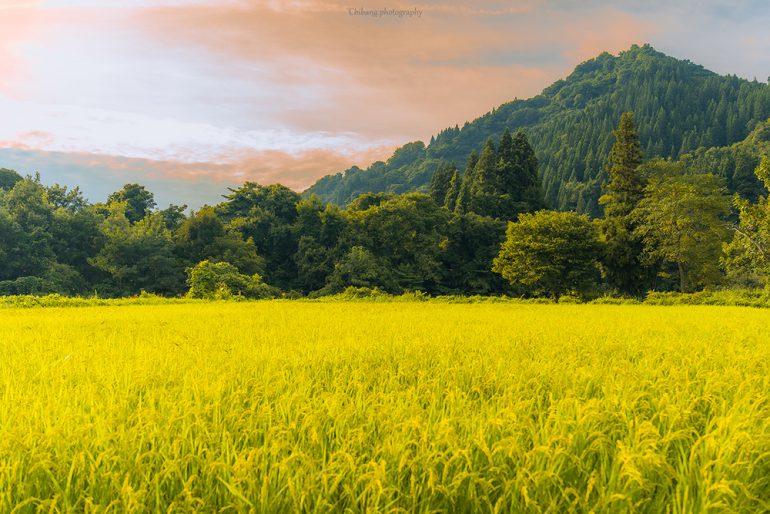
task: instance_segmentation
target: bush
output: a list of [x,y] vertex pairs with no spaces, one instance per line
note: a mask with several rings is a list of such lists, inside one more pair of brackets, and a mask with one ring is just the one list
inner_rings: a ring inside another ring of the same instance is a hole
[[238,297],[256,299],[272,298],[277,296],[277,290],[263,282],[260,274],[247,275],[241,274],[235,266],[226,262],[212,262],[205,260],[188,269],[188,283],[190,288],[187,294],[188,298],[209,299],[230,299]]
[[728,289],[726,290],[707,290],[694,293],[664,292],[649,292],[644,301],[645,304],[656,305],[712,305],[731,306],[770,307],[770,291],[761,289]]
[[641,303],[640,301],[634,298],[623,297],[613,296],[603,296],[594,299],[587,303],[594,304],[599,304],[622,305],[636,305]]

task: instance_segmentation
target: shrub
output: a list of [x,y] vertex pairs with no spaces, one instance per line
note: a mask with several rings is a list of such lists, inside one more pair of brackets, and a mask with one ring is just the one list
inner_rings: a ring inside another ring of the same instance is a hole
[[187,294],[189,298],[212,299],[228,299],[239,297],[255,299],[272,298],[276,296],[278,292],[274,288],[263,282],[260,274],[247,275],[241,274],[235,266],[226,262],[212,262],[205,260],[188,269],[188,284],[190,288]]

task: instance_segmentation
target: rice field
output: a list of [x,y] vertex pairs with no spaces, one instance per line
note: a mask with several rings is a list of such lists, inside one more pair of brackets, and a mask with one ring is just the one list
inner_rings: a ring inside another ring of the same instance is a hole
[[763,512],[770,508],[770,311],[752,308],[695,306],[479,304],[266,301],[249,303],[205,303],[17,309],[0,309],[0,512]]

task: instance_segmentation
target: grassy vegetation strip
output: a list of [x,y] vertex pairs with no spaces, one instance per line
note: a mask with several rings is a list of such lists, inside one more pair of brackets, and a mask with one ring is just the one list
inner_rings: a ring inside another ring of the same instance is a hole
[[151,305],[193,303],[201,303],[201,300],[197,300],[185,298],[169,298],[148,294],[136,297],[124,298],[75,297],[64,296],[57,294],[44,295],[46,296],[26,295],[0,296],[0,308],[28,308],[51,307],[83,307],[137,305]]
[[321,302],[268,301],[251,303],[207,303],[93,307],[85,317],[79,309],[2,309],[0,319],[0,512],[365,512],[699,512],[714,511],[757,512],[770,510],[770,340],[765,311],[730,307],[681,306],[662,309],[647,306]]
[[[737,289],[733,290],[705,291],[693,293],[663,292],[649,292],[643,300],[610,296],[604,296],[589,300],[585,300],[572,296],[563,296],[556,301],[548,298],[520,298],[500,296],[464,296],[460,295],[430,296],[419,291],[395,295],[387,294],[376,289],[362,288],[350,288],[343,293],[313,298],[289,297],[296,301],[334,303],[338,302],[395,303],[432,302],[438,303],[525,304],[575,304],[584,303],[595,304],[636,305],[642,303],[652,305],[704,305],[745,306],[766,308],[770,307],[770,290]],[[178,304],[183,303],[201,303],[205,301],[186,298],[168,298],[146,293],[136,297],[111,299],[94,297],[68,297],[56,294],[44,296],[25,295],[13,296],[0,296],[0,308],[71,307]],[[243,298],[235,297],[226,301],[250,301]]]

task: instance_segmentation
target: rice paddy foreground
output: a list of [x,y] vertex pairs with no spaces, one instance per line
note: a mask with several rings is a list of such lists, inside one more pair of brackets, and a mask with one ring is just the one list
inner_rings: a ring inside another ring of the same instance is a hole
[[770,511],[770,313],[762,309],[696,306],[396,303],[263,301],[0,310],[0,512],[629,512]]

